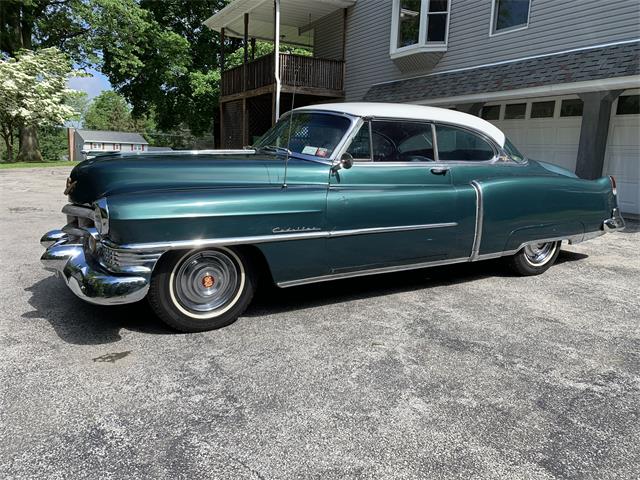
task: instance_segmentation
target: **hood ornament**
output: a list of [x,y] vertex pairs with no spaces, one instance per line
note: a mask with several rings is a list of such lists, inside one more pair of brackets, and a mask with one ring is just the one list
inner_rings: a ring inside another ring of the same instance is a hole
[[77,184],[77,180],[75,181],[71,181],[73,180],[69,177],[66,181],[66,187],[64,191],[64,195],[70,195],[74,190]]

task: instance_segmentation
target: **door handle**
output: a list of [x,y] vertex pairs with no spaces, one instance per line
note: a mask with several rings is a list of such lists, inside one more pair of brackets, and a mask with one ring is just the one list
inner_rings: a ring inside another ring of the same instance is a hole
[[436,167],[435,167],[430,169],[431,173],[435,175],[446,175],[449,169],[448,168]]

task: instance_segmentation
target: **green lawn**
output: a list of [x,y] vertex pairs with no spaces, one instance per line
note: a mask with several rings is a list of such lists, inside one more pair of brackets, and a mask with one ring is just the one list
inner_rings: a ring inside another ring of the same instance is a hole
[[79,162],[57,161],[52,162],[18,162],[12,163],[0,162],[0,169],[29,168],[57,167],[63,167],[65,166],[70,167],[74,166]]

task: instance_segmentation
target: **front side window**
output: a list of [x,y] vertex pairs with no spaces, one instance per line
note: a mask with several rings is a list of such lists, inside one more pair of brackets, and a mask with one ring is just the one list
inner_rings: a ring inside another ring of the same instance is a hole
[[494,0],[493,7],[492,32],[497,33],[526,27],[528,25],[531,0]]
[[440,161],[484,161],[491,160],[495,155],[493,147],[485,140],[478,135],[463,129],[448,126],[436,125],[437,145]]
[[371,127],[372,136],[373,160],[387,162],[411,162],[434,161],[435,157],[433,148],[432,129],[431,124],[426,123],[403,121],[381,121],[372,121]]
[[394,14],[391,53],[395,53],[399,50],[432,46],[438,48],[446,46],[449,11],[449,0],[394,0]]
[[267,150],[271,148],[287,148],[293,153],[308,155],[320,158],[329,158],[350,127],[351,121],[346,117],[331,114],[301,111],[290,114],[283,117],[255,143],[254,148]]
[[370,126],[369,121],[365,121],[362,125],[357,134],[353,138],[347,152],[356,160],[371,160]]

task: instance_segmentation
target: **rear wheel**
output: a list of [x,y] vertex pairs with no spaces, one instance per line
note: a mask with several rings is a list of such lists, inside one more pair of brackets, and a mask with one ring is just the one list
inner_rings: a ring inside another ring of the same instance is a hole
[[172,252],[162,257],[156,268],[152,277],[148,297],[149,302],[159,318],[172,327],[182,332],[194,332],[215,329],[231,324],[243,313],[253,297],[255,286],[255,276],[247,258],[239,252],[226,248],[196,250],[185,252]]
[[530,244],[525,246],[516,254],[509,258],[510,267],[517,273],[524,276],[537,275],[546,271],[556,260],[559,254],[561,242],[558,241],[554,242],[547,242]]

